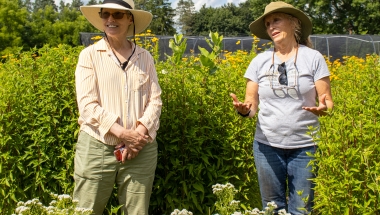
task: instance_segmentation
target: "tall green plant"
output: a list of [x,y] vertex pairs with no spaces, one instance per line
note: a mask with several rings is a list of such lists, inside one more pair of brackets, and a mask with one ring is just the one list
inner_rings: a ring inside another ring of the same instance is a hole
[[175,34],[173,39],[170,39],[169,42],[169,46],[172,50],[172,56],[165,55],[168,57],[168,61],[176,65],[178,65],[181,63],[183,55],[186,49],[187,43],[186,44],[187,40],[185,37],[184,39],[182,34]]
[[[378,62],[379,56],[369,56],[364,60],[353,57],[347,58],[343,63],[337,62],[330,67],[334,78],[331,83],[333,97],[335,105],[333,113],[328,117],[321,118],[321,128],[319,149],[316,155],[318,170],[318,176],[315,180],[316,184],[316,210],[321,214],[359,214],[376,215],[380,214],[380,148],[379,144],[380,140],[380,96],[379,92],[380,86],[380,68]],[[342,66],[333,66],[338,64]]]
[[211,50],[210,52],[206,49],[202,47],[198,47],[201,53],[200,58],[201,65],[207,68],[210,74],[214,74],[216,71],[218,67],[217,66],[217,61],[221,52],[222,52],[223,46],[223,36],[218,36],[220,35],[216,32],[210,32],[209,36],[210,38],[211,39],[205,38],[205,39]]
[[0,161],[0,214],[7,214],[11,212],[19,200],[30,199],[37,195],[44,204],[49,197],[49,193],[71,193],[73,186],[73,149],[78,128],[77,121],[77,107],[75,98],[74,73],[78,54],[82,47],[72,48],[65,46],[60,46],[56,48],[46,46],[43,48],[8,56],[5,62],[0,64]]
[[255,54],[249,55],[240,52],[230,56],[228,60],[219,63],[219,68],[225,72],[210,74],[207,67],[199,67],[199,56],[190,56],[178,64],[174,64],[170,61],[157,64],[157,69],[162,92],[163,105],[160,120],[161,124],[158,133],[159,157],[151,204],[151,214],[165,214],[177,208],[185,208],[197,214],[203,214],[214,211],[215,196],[208,188],[217,183],[224,183],[228,181],[235,184],[242,207],[248,207],[248,205],[260,205],[260,198],[257,194],[258,188],[252,152],[252,145],[255,119],[247,120],[239,117],[233,109],[229,93],[234,91],[243,97],[245,89],[245,80],[243,75],[250,60]]

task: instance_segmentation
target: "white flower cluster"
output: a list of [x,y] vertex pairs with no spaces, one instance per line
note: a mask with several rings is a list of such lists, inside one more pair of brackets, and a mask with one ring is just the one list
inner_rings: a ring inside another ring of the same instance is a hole
[[289,213],[287,213],[285,209],[282,209],[278,211],[278,215],[292,215]]
[[230,202],[230,206],[238,207],[240,202],[241,201],[233,200]]
[[186,211],[188,210],[184,209],[180,211],[179,209],[175,209],[171,214],[172,215],[192,215],[194,214],[190,211]]
[[[232,183],[228,183],[224,185],[220,184],[216,184],[212,186],[213,192],[218,198],[218,201],[214,204],[216,205],[216,209],[220,214],[243,215],[274,215],[274,210],[278,207],[274,201],[267,203],[267,207],[264,208],[264,211],[260,211],[259,209],[255,208],[252,210],[247,210],[244,212],[234,211],[239,209],[240,201],[233,200],[234,195],[237,191]],[[170,215],[192,215],[192,213],[184,209],[180,211],[176,208]],[[287,213],[285,209],[283,209],[278,211],[278,215],[292,215],[289,213]],[[216,213],[215,215],[220,215]]]
[[76,200],[72,200],[72,196],[65,194],[61,195],[51,194],[51,198],[57,199],[51,201],[48,207],[44,206],[37,198],[23,202],[21,201],[17,203],[17,207],[14,215],[21,215],[25,214],[32,215],[39,215],[43,214],[54,215],[59,215],[63,214],[72,215],[88,215],[92,214],[93,210],[84,208],[76,208],[78,201]]
[[63,194],[58,196],[58,200],[71,200],[72,199],[70,195],[66,194]]
[[213,192],[213,194],[218,195],[222,193],[224,190],[224,192],[229,191],[233,191],[233,193],[237,193],[237,191],[231,183],[228,183],[224,185],[220,184],[216,184],[212,186]]
[[273,209],[277,208],[277,206],[275,202],[273,201],[269,202],[267,204],[268,207]]
[[[245,211],[244,215],[258,215],[269,214],[273,214],[273,210],[278,207],[277,206],[274,201],[266,203],[268,204],[264,211],[260,211],[260,210],[256,208],[250,211],[248,210]],[[281,209],[280,211],[279,209],[278,215],[292,215],[289,213],[287,213],[285,209]],[[236,213],[232,215],[243,215],[243,214],[239,212],[234,212]]]
[[25,206],[20,206],[18,207],[17,207],[15,211],[17,214],[21,214],[25,213],[30,210],[30,208]]
[[75,208],[75,212],[78,212],[80,214],[92,214],[93,210],[91,209],[85,208],[81,208],[77,207],[79,208]]

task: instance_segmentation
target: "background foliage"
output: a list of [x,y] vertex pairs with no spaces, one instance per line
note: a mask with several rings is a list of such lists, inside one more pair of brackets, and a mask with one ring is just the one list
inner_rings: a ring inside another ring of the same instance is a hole
[[[255,119],[242,119],[233,110],[229,93],[234,92],[242,99],[245,89],[244,71],[255,54],[255,50],[249,53],[239,51],[235,53],[223,53],[223,58],[215,57],[213,66],[217,67],[216,71],[200,64],[201,56],[189,56],[181,59],[164,62],[157,62],[157,69],[162,90],[163,107],[161,118],[161,125],[158,136],[159,150],[159,158],[150,209],[152,214],[168,214],[176,208],[186,208],[197,214],[207,214],[214,211],[215,197],[212,193],[212,184],[231,182],[239,191],[235,199],[242,201],[242,207],[261,207],[252,153],[252,147]],[[38,197],[45,205],[50,201],[49,192],[72,194],[73,184],[73,153],[78,127],[74,83],[74,74],[78,54],[83,47],[73,48],[64,44],[56,47],[46,46],[26,52],[16,52],[12,55],[2,56],[0,67],[0,214],[11,214],[17,202]],[[316,202],[317,214],[379,214],[379,183],[380,179],[379,132],[380,104],[379,89],[380,60],[378,56],[367,56],[367,59],[346,58],[342,61],[328,62],[330,66],[335,109],[331,116],[321,118],[322,125],[320,151],[317,155],[319,174],[316,180]],[[118,205],[114,196],[110,200],[110,205]],[[202,53],[204,57],[213,53]],[[153,51],[158,49],[149,47]]]
[[[16,1],[10,0],[0,0],[0,47],[0,56],[9,53],[13,53],[20,47],[27,51],[34,47],[41,48],[45,43],[55,47],[59,44],[67,44],[71,46],[81,45],[79,32],[99,32],[83,16],[79,10],[80,6],[85,5],[83,0],[72,0],[70,4],[61,0],[57,6],[53,0],[20,0]],[[249,25],[252,21],[261,16],[266,6],[272,0],[246,0],[237,4],[228,3],[220,7],[214,8],[203,6],[196,12],[193,0],[179,0],[174,10],[168,0],[135,0],[135,8],[152,12],[154,16],[150,28],[155,35],[172,35],[179,32],[186,36],[207,36],[210,31],[219,32],[225,36],[250,36]],[[380,23],[380,2],[376,0],[301,0],[297,1],[283,0],[302,10],[309,15],[313,23],[313,34],[380,34],[380,26],[375,23]],[[89,5],[103,2],[101,0],[90,0],[85,3]]]

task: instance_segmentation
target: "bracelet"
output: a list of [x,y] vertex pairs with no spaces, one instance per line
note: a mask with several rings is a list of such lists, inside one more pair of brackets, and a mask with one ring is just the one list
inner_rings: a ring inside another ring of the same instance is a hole
[[243,114],[238,111],[237,112],[240,116],[245,117],[249,116],[249,115],[251,111],[250,109],[247,114]]

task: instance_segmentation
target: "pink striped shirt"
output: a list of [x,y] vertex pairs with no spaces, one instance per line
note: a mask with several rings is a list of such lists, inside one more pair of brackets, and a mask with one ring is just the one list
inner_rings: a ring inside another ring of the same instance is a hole
[[78,106],[80,115],[78,121],[80,125],[80,130],[84,131],[95,138],[108,145],[116,145],[120,142],[118,138],[109,132],[112,125],[116,122],[127,129],[135,129],[139,123],[143,124],[148,130],[149,138],[152,142],[156,137],[157,131],[159,127],[159,119],[161,112],[162,102],[160,97],[161,92],[153,59],[149,52],[137,45],[135,52],[131,58],[125,70],[121,68],[117,59],[109,47],[106,41],[102,39],[95,44],[88,47],[81,51],[75,73],[76,90]]

